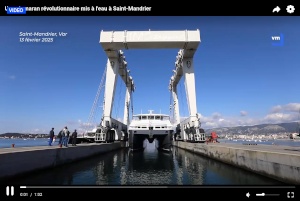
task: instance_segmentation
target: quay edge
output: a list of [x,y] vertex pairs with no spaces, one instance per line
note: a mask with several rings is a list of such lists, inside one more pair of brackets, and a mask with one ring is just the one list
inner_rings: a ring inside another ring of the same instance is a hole
[[279,181],[287,184],[300,185],[300,147],[275,146],[271,145],[241,145],[225,143],[190,143],[182,141],[172,141],[173,146],[199,154],[209,158],[213,159],[259,174]]
[[36,171],[45,169],[52,168],[63,165],[90,157],[96,155],[104,153],[123,148],[125,146],[124,142],[115,142],[106,144],[100,143],[84,144],[80,144],[76,146],[63,147],[53,146],[22,147],[14,148],[6,148],[0,149],[0,159],[1,163],[0,168],[0,181],[12,179],[23,175],[32,173]]

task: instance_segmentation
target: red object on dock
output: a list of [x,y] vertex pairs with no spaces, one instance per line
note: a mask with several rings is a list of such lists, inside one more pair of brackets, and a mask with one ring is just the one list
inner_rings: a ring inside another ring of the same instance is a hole
[[207,139],[207,144],[209,142],[214,143],[219,142],[217,140],[218,136],[216,132],[211,132],[211,136]]
[[212,140],[213,139],[217,139],[218,136],[217,136],[216,132],[212,132],[211,135]]

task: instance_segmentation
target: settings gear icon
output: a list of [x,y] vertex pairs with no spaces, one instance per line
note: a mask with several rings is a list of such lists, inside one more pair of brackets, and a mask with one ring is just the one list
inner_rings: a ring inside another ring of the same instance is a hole
[[287,12],[291,14],[292,13],[294,13],[295,9],[296,8],[292,5],[288,5],[286,8]]

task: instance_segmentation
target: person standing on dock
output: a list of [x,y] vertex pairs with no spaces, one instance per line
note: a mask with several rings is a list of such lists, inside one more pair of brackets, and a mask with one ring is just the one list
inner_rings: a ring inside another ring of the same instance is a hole
[[70,131],[69,133],[68,129],[66,125],[65,128],[63,130],[63,136],[64,134],[63,141],[62,142],[65,147],[68,147],[69,135]]
[[72,136],[72,146],[76,146],[77,133],[76,128],[74,132],[73,131],[71,138]]
[[49,134],[49,146],[52,146],[52,144],[54,137],[54,128],[52,128]]
[[58,133],[57,137],[59,140],[58,145],[62,145],[63,135],[63,129]]
[[66,145],[65,145],[67,148],[70,140],[70,131],[68,129],[66,137]]

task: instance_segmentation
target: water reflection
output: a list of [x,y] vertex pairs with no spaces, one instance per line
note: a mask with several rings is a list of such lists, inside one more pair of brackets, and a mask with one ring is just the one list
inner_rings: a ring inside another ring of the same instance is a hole
[[177,148],[173,148],[174,163],[176,164],[176,168],[175,170],[177,173],[177,184],[199,185],[205,184],[204,183],[204,176],[206,172],[207,164],[207,158],[206,160],[204,159],[199,161],[195,160],[198,159],[195,155],[189,152],[186,152],[181,149]]
[[171,153],[159,152],[155,147],[155,143],[148,144],[143,152],[132,152],[128,149],[124,149],[97,156],[81,161],[44,171],[38,172],[16,180],[7,182],[8,183],[23,185],[267,185],[283,185],[280,182],[257,175],[253,173],[236,168],[217,161],[212,160],[178,148],[173,148]]
[[176,176],[174,171],[174,164],[173,160],[172,153],[168,153],[157,151],[154,143],[149,143],[146,148],[143,152],[134,152],[128,151],[128,168],[126,174],[126,179],[121,183],[128,185],[167,185],[171,184]]

